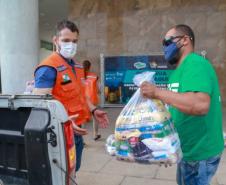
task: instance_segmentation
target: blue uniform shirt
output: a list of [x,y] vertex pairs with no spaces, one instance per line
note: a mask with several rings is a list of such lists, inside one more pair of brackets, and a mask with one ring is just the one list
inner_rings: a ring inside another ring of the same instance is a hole
[[[35,75],[35,88],[53,88],[55,84],[57,73],[56,69],[52,67],[47,66],[43,66],[41,67],[40,67],[36,70]],[[70,66],[74,67],[75,64],[73,60],[66,60]]]

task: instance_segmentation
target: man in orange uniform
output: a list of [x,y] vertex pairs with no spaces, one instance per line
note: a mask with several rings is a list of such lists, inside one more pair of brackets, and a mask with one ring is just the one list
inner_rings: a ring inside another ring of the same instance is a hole
[[[84,62],[83,60],[83,65],[85,72],[85,90],[87,98],[89,98],[92,103],[97,106],[99,102],[98,91],[98,77],[95,73],[91,72],[90,73],[91,64],[89,60],[85,60]],[[96,124],[96,121],[94,117],[93,122],[93,137],[95,141],[101,138],[101,136],[102,135],[98,134],[98,124]]]
[[94,117],[102,127],[106,127],[109,121],[107,116],[104,111],[100,110],[87,99],[85,95],[83,80],[84,80],[84,71],[83,67],[77,63],[72,59],[75,55],[77,50],[77,46],[79,31],[76,25],[72,22],[67,20],[63,20],[57,24],[56,31],[56,36],[54,36],[53,41],[56,48],[56,52],[54,52],[48,57],[39,65],[35,71],[35,85],[34,94],[52,94],[54,98],[58,100],[63,104],[65,108],[68,113],[69,117],[73,122],[73,126],[75,133],[76,157],[76,171],[78,171],[80,167],[83,148],[83,140],[82,135],[87,134],[87,130],[82,128],[80,126],[90,120],[90,111]]

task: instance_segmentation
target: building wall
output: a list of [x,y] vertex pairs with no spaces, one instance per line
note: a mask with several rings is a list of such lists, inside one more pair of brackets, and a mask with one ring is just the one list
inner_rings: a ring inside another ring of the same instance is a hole
[[70,0],[69,6],[70,10],[69,18],[78,24],[80,31],[80,37],[78,55],[78,60],[90,59],[94,64],[94,71],[99,72],[99,57],[100,53],[107,55],[132,55],[156,53],[162,52],[161,40],[168,29],[174,25],[182,23],[190,25],[194,31],[196,36],[196,51],[207,50],[207,56],[212,62],[218,74],[220,83],[223,101],[226,102],[226,73],[226,16],[226,0],[189,0],[191,1],[183,0]]

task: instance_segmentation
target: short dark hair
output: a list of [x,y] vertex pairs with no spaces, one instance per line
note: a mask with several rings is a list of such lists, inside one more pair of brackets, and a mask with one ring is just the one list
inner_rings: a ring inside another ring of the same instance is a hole
[[189,36],[190,39],[193,46],[194,48],[195,42],[195,36],[193,31],[188,25],[180,24],[178,26],[177,24],[174,28],[174,29],[182,34]]
[[84,60],[83,63],[83,67],[86,69],[90,69],[91,65],[91,62],[88,60]]
[[56,35],[59,35],[61,31],[65,28],[67,28],[72,32],[77,32],[79,35],[79,30],[76,24],[71,21],[64,19],[66,20],[63,20],[57,23],[56,28]]

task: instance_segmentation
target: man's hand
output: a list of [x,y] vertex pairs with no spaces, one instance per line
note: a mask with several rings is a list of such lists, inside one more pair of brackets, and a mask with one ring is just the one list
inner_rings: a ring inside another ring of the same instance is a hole
[[140,87],[141,93],[145,98],[149,98],[152,99],[156,98],[156,96],[158,89],[156,86],[149,83],[145,81],[145,82],[142,83]]
[[101,128],[107,128],[107,127],[109,124],[109,120],[106,112],[98,109],[94,111],[94,117],[97,121],[99,124]]
[[77,114],[75,115],[69,116],[69,119],[72,123],[73,129],[75,134],[80,135],[87,135],[88,133],[89,132],[85,129],[81,128],[76,125],[75,121],[78,116]]

